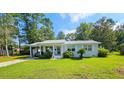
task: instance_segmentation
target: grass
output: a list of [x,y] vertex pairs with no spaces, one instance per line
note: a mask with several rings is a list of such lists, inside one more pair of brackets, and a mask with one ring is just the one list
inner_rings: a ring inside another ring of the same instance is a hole
[[0,56],[0,62],[5,62],[13,60],[21,59],[29,57],[26,55],[22,55],[24,56],[9,56],[11,57],[4,56]]
[[6,67],[4,67],[0,68],[0,78],[18,78],[35,79],[33,78],[42,79],[50,79],[48,78],[55,79],[88,79],[86,78],[95,79],[113,79],[124,78],[124,73],[122,72],[124,69],[124,56],[121,56],[117,53],[112,53],[114,54],[110,54],[107,58],[84,58],[83,60],[69,59],[59,59],[55,60],[55,59],[44,60],[36,59],[38,60],[33,60],[21,63],[20,63]]

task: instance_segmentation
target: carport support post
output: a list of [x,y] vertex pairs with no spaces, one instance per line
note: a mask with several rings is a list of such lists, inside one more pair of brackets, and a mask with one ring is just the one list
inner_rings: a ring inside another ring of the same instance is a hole
[[32,47],[30,45],[30,57],[32,57]]
[[63,45],[61,45],[61,57],[63,57]]
[[40,47],[40,56],[41,54],[41,45]]
[[54,46],[53,44],[53,49],[52,58],[54,58],[54,49],[55,51]]
[[43,52],[46,52],[45,46],[43,46]]

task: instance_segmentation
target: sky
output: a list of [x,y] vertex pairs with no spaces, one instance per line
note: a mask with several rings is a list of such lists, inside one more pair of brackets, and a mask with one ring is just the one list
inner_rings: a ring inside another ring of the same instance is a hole
[[45,13],[46,17],[50,18],[53,23],[53,29],[55,33],[56,36],[58,33],[58,32],[62,31],[66,34],[68,33],[72,33],[76,31],[76,29],[80,24],[82,22],[91,23],[95,22],[99,19],[103,17],[112,18],[116,23],[116,25],[118,25],[122,23],[124,23],[124,13],[46,13],[46,15]]

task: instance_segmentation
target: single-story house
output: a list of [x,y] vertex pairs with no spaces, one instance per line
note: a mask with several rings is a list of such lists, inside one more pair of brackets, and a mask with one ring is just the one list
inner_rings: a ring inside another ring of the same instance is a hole
[[45,40],[47,41],[32,43],[34,44],[30,44],[30,56],[33,57],[36,53],[40,52],[38,53],[42,54],[42,52],[45,52],[47,48],[51,49],[52,53],[52,58],[62,58],[63,56],[63,54],[66,50],[71,49],[73,51],[74,55],[74,57],[79,57],[79,54],[77,52],[80,48],[84,48],[86,52],[85,52],[83,56],[86,57],[90,57],[99,55],[98,54],[98,45],[101,43],[93,40],[86,40],[74,41],[58,40]]

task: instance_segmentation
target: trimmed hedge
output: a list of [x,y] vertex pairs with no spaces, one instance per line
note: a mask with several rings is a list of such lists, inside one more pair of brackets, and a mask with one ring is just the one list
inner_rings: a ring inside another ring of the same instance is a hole
[[98,53],[98,57],[107,57],[107,56],[109,52],[109,50],[104,48],[99,48]]

